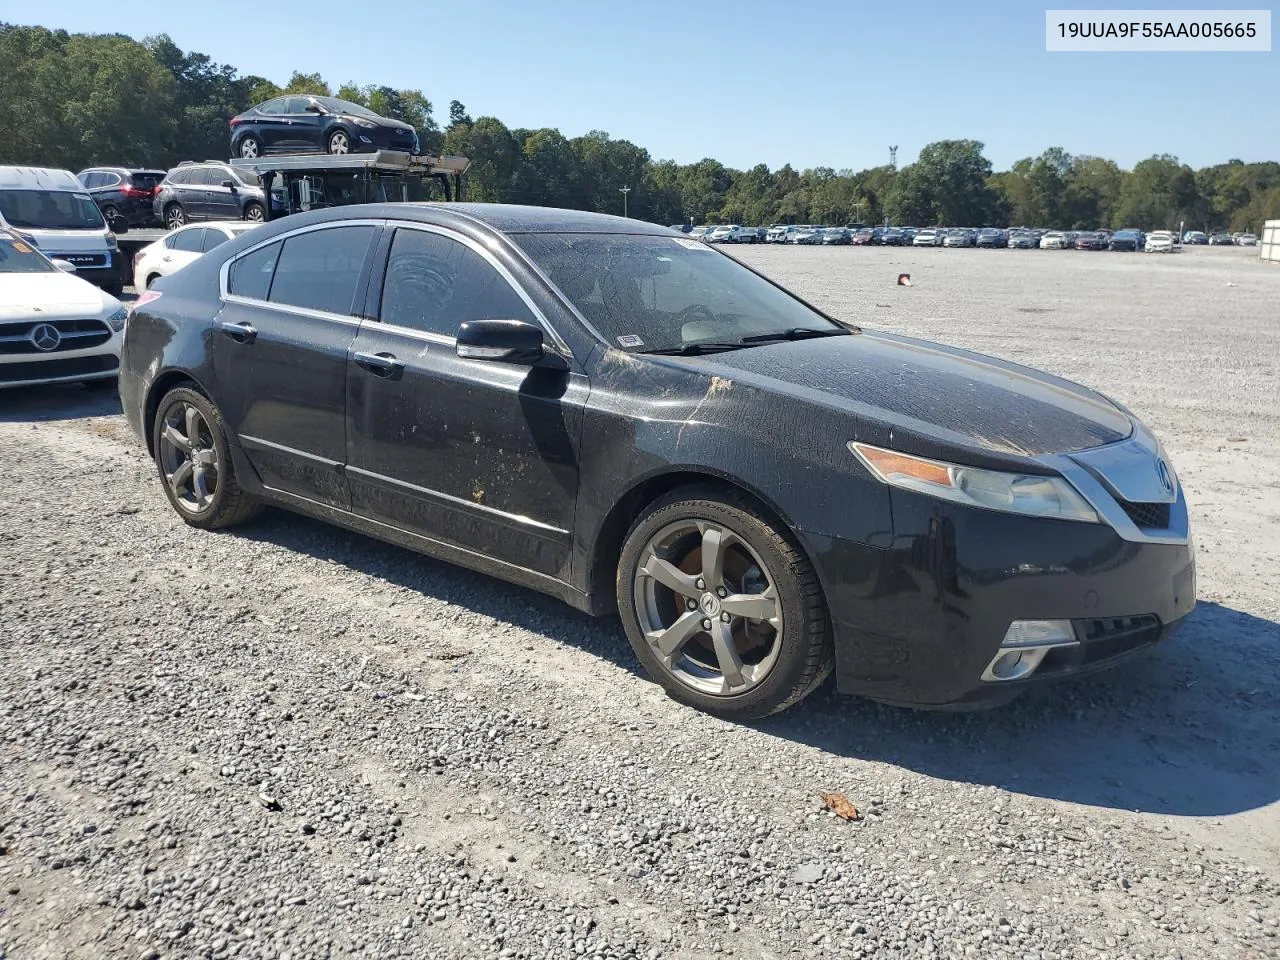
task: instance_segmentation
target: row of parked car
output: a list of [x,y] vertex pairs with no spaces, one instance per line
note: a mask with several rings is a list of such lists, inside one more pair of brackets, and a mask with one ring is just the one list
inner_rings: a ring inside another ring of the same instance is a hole
[[[170,171],[118,167],[95,167],[80,171],[77,178],[107,218],[120,217],[131,227],[163,226],[172,229],[195,220],[233,219],[254,222],[264,222],[267,200],[260,178],[252,172],[221,161],[184,162]],[[271,199],[273,214],[284,210],[283,192],[274,191]]]
[[1208,235],[1199,231],[1188,231],[1180,238],[1172,231],[1154,231],[1148,234],[1136,229],[1110,230],[1101,228],[1091,231],[1062,231],[1023,227],[1003,228],[938,227],[932,228],[850,225],[839,227],[811,225],[774,225],[768,228],[731,224],[691,227],[675,225],[693,237],[710,243],[776,243],[802,245],[854,245],[1064,249],[1158,251],[1177,249],[1182,244],[1257,245],[1256,235],[1245,233]]

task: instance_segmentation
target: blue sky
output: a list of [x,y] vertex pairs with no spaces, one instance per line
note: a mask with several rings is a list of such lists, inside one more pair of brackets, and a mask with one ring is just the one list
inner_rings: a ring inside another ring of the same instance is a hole
[[[1056,144],[1072,153],[1108,156],[1126,167],[1153,153],[1171,153],[1196,167],[1233,159],[1280,160],[1280,52],[1265,53],[1046,53],[1044,9],[1069,6],[1067,2],[839,2],[832,0],[701,2],[606,0],[471,0],[467,4],[363,4],[334,0],[127,5],[65,0],[44,6],[37,22],[75,32],[170,33],[177,44],[282,83],[294,69],[320,73],[335,87],[348,80],[422,89],[433,102],[438,120],[446,121],[449,100],[460,99],[474,117],[493,114],[512,127],[557,127],[570,137],[598,128],[640,144],[654,156],[688,163],[709,155],[738,168],[756,164],[863,168],[887,162],[889,144],[899,145],[899,165],[910,162],[925,143],[944,138],[978,138],[998,170]],[[1116,8],[1241,8],[1245,3],[1146,4],[1132,0]]]

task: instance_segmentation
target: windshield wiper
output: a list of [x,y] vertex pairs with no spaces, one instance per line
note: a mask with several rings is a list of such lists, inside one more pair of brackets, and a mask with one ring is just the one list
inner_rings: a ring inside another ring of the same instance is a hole
[[705,353],[740,349],[753,345],[744,341],[713,341],[697,341],[686,343],[678,347],[641,351],[647,354],[681,356],[699,355]]
[[850,331],[846,329],[828,328],[824,329],[802,328],[797,327],[774,332],[745,336],[740,341],[745,344],[754,343],[763,343],[783,341],[792,341],[840,335],[847,335]]

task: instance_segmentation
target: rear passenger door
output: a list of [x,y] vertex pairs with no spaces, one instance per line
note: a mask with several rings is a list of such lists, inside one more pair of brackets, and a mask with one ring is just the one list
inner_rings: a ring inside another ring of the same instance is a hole
[[462,321],[486,319],[518,319],[543,326],[548,349],[555,350],[549,326],[490,254],[477,244],[445,230],[400,226],[384,244],[373,272],[371,304],[356,341],[348,381],[348,475],[354,512],[429,538],[561,580],[569,578],[571,533],[578,478],[578,446],[588,383],[570,360],[556,368],[458,358],[454,339]]
[[258,113],[253,122],[265,149],[288,146],[289,132],[287,111],[290,98],[279,97],[262,104],[258,107]]
[[371,221],[349,221],[306,228],[243,254],[228,265],[224,306],[214,325],[214,360],[224,416],[262,482],[273,490],[319,504],[346,510],[350,502],[343,470],[346,457],[345,411],[349,351],[359,326],[353,304],[363,302],[366,262],[382,225]]

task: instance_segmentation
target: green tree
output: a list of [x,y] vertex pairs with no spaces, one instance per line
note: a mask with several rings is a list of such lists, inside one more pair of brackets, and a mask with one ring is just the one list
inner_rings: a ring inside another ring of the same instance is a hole
[[990,162],[982,155],[983,143],[972,140],[947,140],[929,144],[923,148],[917,161],[902,170],[898,175],[888,197],[887,213],[896,223],[968,225],[973,226],[991,222],[997,211],[997,199],[988,183],[992,170]]

